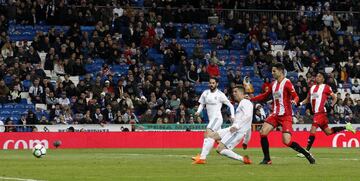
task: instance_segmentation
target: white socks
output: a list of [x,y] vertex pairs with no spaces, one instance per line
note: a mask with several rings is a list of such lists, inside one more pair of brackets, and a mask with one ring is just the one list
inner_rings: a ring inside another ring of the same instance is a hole
[[204,138],[204,140],[202,150],[200,157],[200,159],[206,159],[207,154],[208,155],[214,144],[215,140],[211,138]]
[[243,157],[237,154],[231,150],[227,149],[224,149],[219,153],[232,159],[233,159],[241,161],[243,161]]

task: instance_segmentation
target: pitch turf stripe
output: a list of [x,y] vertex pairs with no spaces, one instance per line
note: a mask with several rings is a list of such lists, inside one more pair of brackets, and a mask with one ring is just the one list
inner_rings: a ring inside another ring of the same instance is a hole
[[44,181],[42,180],[28,179],[19,178],[11,177],[1,177],[0,175],[0,180],[10,180],[25,181]]

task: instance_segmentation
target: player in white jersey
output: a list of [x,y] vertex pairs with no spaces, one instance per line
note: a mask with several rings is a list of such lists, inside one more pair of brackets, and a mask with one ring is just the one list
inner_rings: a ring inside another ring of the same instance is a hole
[[[235,119],[230,127],[218,131],[209,134],[209,139],[220,141],[220,142],[217,148],[217,152],[222,155],[232,159],[241,161],[246,164],[252,163],[248,156],[242,156],[232,151],[232,149],[236,147],[241,141],[244,137],[246,135],[244,142],[247,143],[250,138],[250,133],[253,115],[253,105],[248,99],[244,99],[245,95],[245,90],[242,86],[238,86],[233,89],[233,94],[235,101],[239,103],[237,108],[235,112]],[[198,164],[204,164],[206,163],[205,159],[200,158],[193,163]]]
[[200,159],[205,160],[210,151],[214,144],[214,139],[207,137],[211,134],[221,129],[221,127],[223,120],[221,112],[221,108],[224,103],[230,108],[231,116],[231,120],[234,121],[234,108],[224,93],[218,90],[218,79],[213,77],[209,81],[209,89],[204,91],[201,96],[199,100],[200,106],[194,116],[199,116],[204,107],[206,107],[207,112],[209,120],[206,131],[204,135],[204,140],[201,154],[191,158],[196,161]]

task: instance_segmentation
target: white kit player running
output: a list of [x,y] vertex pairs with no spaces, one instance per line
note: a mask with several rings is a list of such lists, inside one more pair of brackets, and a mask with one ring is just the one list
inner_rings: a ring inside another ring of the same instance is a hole
[[[248,99],[244,99],[245,97],[245,90],[242,86],[238,86],[233,89],[233,95],[236,102],[239,103],[237,108],[235,112],[235,119],[230,127],[214,132],[209,134],[208,139],[220,141],[220,142],[217,148],[217,152],[222,155],[232,159],[241,161],[245,164],[251,164],[251,161],[247,155],[242,156],[232,151],[241,141],[245,137],[244,142],[248,142],[250,138],[251,131],[251,127],[253,115],[253,105]],[[194,164],[204,164],[206,163],[205,159],[200,158],[200,159],[195,160]]]
[[234,108],[224,93],[217,89],[218,85],[218,79],[213,77],[209,81],[209,89],[204,91],[201,96],[199,100],[200,106],[194,116],[199,116],[204,107],[206,107],[207,112],[209,120],[206,131],[204,135],[204,140],[201,154],[191,158],[195,161],[200,159],[205,160],[210,151],[214,144],[214,139],[209,138],[209,134],[213,133],[221,129],[221,127],[223,120],[221,112],[221,108],[223,104],[227,105],[230,109],[232,123],[234,120]]

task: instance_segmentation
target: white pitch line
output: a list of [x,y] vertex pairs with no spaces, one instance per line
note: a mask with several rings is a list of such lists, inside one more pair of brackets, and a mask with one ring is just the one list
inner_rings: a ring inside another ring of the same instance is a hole
[[10,180],[25,181],[42,181],[42,180],[28,179],[19,178],[11,177],[1,177],[0,175],[0,180]]

